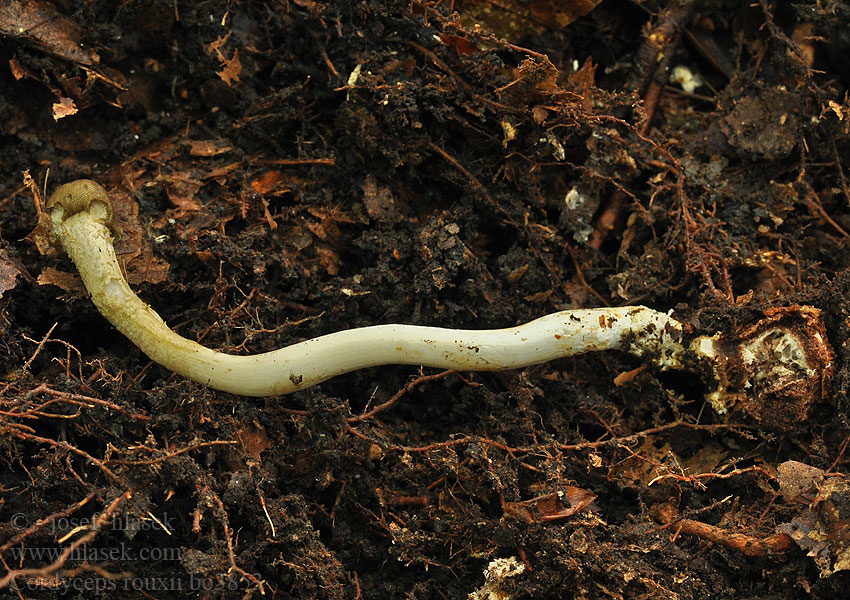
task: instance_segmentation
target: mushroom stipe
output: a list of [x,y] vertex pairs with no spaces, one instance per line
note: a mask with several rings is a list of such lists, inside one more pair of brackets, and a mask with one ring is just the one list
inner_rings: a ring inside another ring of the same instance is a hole
[[178,374],[215,389],[245,396],[276,396],[307,388],[330,378],[362,368],[391,364],[404,364],[472,371],[492,371],[515,369],[591,351],[620,350],[640,357],[663,370],[689,370],[702,376],[709,386],[706,398],[719,413],[740,402],[749,413],[769,412],[777,402],[793,404],[796,418],[805,417],[811,404],[825,393],[832,374],[833,357],[818,310],[807,305],[769,309],[757,324],[732,336],[694,336],[672,315],[641,306],[582,309],[555,312],[519,326],[492,330],[462,330],[399,324],[376,325],[336,332],[258,355],[232,355],[212,350],[173,332],[156,312],[129,288],[113,248],[111,200],[103,187],[91,180],[77,180],[60,186],[46,203],[54,236],[76,266],[97,310],[151,359]]

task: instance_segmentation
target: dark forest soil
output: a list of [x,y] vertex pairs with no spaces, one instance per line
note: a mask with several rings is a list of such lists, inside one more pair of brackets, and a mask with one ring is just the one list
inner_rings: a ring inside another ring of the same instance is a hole
[[[2,594],[32,598],[419,598],[845,598],[850,580],[849,398],[850,167],[850,7],[837,1],[675,2],[607,0],[570,24],[555,6],[592,8],[593,2],[248,1],[222,2],[65,0],[57,3],[4,0],[0,2],[0,555]],[[675,313],[695,333],[740,332],[775,307],[807,305],[820,309],[835,354],[833,383],[810,410],[733,408],[717,415],[702,399],[710,383],[685,373],[659,374],[624,353],[587,354],[512,372],[485,374],[390,366],[358,371],[283,398],[251,399],[209,390],[155,365],[97,314],[66,256],[43,243],[39,206],[59,182],[92,177],[111,192],[122,234],[117,247],[132,287],[182,335],[235,354],[261,352],[336,330],[381,323],[410,323],[468,328],[508,327],[565,308],[640,304]],[[704,84],[687,92],[667,77],[683,65]],[[357,416],[391,399],[396,401],[368,419]]]

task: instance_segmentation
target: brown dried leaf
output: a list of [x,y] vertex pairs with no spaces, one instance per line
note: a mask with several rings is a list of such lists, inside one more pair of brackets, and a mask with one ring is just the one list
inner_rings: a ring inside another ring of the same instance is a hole
[[541,59],[528,58],[516,69],[514,81],[494,91],[502,101],[514,106],[524,106],[548,99],[548,94],[558,90],[558,69],[545,57]]
[[468,39],[454,35],[440,34],[441,41],[447,46],[453,48],[461,55],[469,56],[478,52],[478,48],[471,43]]
[[242,68],[239,58],[239,50],[235,48],[233,57],[230,59],[222,59],[224,69],[216,73],[228,86],[232,86],[233,81],[238,81]]
[[52,104],[53,117],[55,121],[57,121],[62,118],[76,114],[78,110],[74,102],[71,98],[63,97],[57,103]]
[[196,213],[202,209],[202,204],[196,196],[201,187],[201,182],[192,180],[188,174],[178,174],[171,176],[163,176],[158,179],[166,182],[166,194],[169,200],[177,209],[169,212],[170,217],[176,219],[180,219],[189,214]]
[[[850,503],[850,483],[844,477],[831,477],[817,482],[817,494],[810,506],[790,522],[779,525],[778,529],[792,538],[797,545],[807,552],[807,556],[813,559],[822,577],[828,577],[839,571],[850,571],[850,521],[846,508]],[[803,464],[807,473],[812,467]]]
[[222,50],[230,36],[229,32],[226,36],[221,36],[207,46],[206,50],[208,54],[216,56],[225,68],[216,74],[229,86],[238,79],[242,69],[242,66],[238,56],[238,49],[235,49],[232,58],[226,58]]
[[320,263],[329,275],[336,275],[339,273],[339,269],[341,265],[341,259],[339,255],[330,248],[317,245],[316,250]]
[[212,157],[229,152],[233,149],[229,144],[223,141],[215,140],[189,140],[188,144],[190,148],[190,155],[201,157]]
[[667,465],[671,456],[675,456],[670,445],[654,437],[648,436],[639,446],[632,449],[634,453],[626,459],[612,464],[607,475],[609,480],[614,481],[625,488],[632,487],[638,488],[647,486],[660,475],[669,474],[669,469],[663,465]]
[[58,12],[52,3],[35,0],[0,0],[0,33],[15,38],[21,39],[60,58],[84,65],[91,66],[99,63],[99,56],[93,49],[84,47],[83,41],[83,29],[78,23]]
[[37,215],[37,222],[36,226],[25,238],[34,244],[41,255],[49,255],[55,253],[55,249],[51,244],[52,227],[49,216],[42,208],[43,204],[39,189],[27,169],[23,174],[23,183],[29,190],[33,198],[35,204]]
[[38,275],[37,282],[40,285],[53,285],[63,290],[80,293],[87,293],[87,292],[81,280],[76,274],[60,271],[52,267],[47,267]]
[[25,77],[35,78],[33,74],[20,63],[20,61],[13,57],[9,60],[9,64],[10,70],[13,76],[17,81]]
[[522,502],[504,502],[503,509],[505,516],[521,519],[527,523],[536,523],[552,521],[567,518],[587,508],[598,497],[588,490],[572,486],[566,486],[561,491],[540,496]]
[[590,112],[592,110],[595,75],[597,65],[594,64],[589,56],[580,69],[574,73],[570,74],[568,78],[574,89],[581,97],[584,110]]
[[729,452],[726,447],[721,444],[711,441],[707,441],[691,456],[686,459],[681,459],[681,464],[685,472],[691,474],[716,472],[728,457]]
[[307,207],[307,212],[313,216],[322,219],[323,221],[330,220],[339,223],[344,223],[351,224],[359,222],[363,223],[363,221],[357,221],[347,214],[343,212],[338,208],[328,209],[312,206]]
[[113,204],[115,225],[119,228],[121,233],[120,238],[115,243],[116,252],[121,263],[125,270],[128,281],[132,286],[143,282],[160,283],[167,280],[169,264],[156,256],[139,219],[137,202],[131,193],[122,187],[108,189]]
[[15,288],[17,276],[21,273],[18,267],[4,249],[0,249],[0,298],[2,298],[4,292]]
[[381,222],[397,222],[401,220],[402,216],[396,206],[393,195],[388,187],[378,187],[375,180],[371,175],[367,175],[364,183],[361,187],[364,193],[364,202],[367,214],[372,218]]
[[777,477],[782,495],[786,502],[792,502],[796,500],[802,500],[807,503],[811,500],[806,500],[799,497],[806,492],[812,493],[823,480],[824,470],[797,461],[789,460],[780,464],[777,468]]
[[257,422],[237,432],[237,436],[242,446],[243,450],[259,462],[263,451],[271,447],[272,445],[263,428]]
[[263,195],[267,194],[273,191],[281,190],[286,188],[285,184],[282,184],[284,177],[281,171],[271,170],[265,172],[258,178],[253,180],[250,185],[252,190],[257,193]]
[[226,164],[213,169],[204,175],[204,179],[221,179],[223,184],[225,177],[240,167],[243,164],[240,162]]
[[562,29],[593,10],[602,0],[536,0],[532,2],[525,0],[455,0],[454,5],[465,21],[481,22],[499,36],[510,41],[517,41],[528,34],[538,34],[547,29]]
[[549,112],[547,109],[541,106],[534,106],[532,109],[532,116],[536,124],[542,124],[548,118]]
[[226,43],[230,36],[230,32],[224,36],[221,36],[207,46],[206,50],[209,55],[217,54],[220,58],[222,55],[220,50]]

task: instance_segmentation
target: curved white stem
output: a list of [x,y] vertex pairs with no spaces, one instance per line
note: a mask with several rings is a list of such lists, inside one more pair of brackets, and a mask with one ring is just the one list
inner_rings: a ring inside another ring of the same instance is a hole
[[643,307],[592,309],[557,312],[516,327],[494,330],[460,330],[399,324],[381,325],[341,331],[305,341],[271,352],[251,356],[223,354],[175,334],[152,308],[138,298],[124,278],[113,247],[109,225],[111,209],[107,195],[95,182],[74,182],[61,187],[48,202],[54,233],[76,266],[96,307],[113,325],[156,362],[173,371],[209,387],[241,395],[260,396],[286,394],[357,369],[388,364],[407,364],[475,371],[491,371],[518,368],[590,351],[617,349],[646,357],[664,368],[681,368],[684,352],[681,324],[668,315]]
[[518,368],[586,352],[617,349],[635,354],[663,369],[683,369],[697,371],[709,380],[708,401],[721,413],[734,402],[748,403],[748,410],[766,414],[758,418],[784,423],[785,416],[775,417],[774,404],[789,401],[796,406],[794,414],[806,416],[809,406],[825,392],[831,376],[833,356],[818,309],[802,306],[768,309],[759,323],[736,334],[732,342],[717,336],[690,338],[686,343],[682,324],[671,316],[645,307],[581,309],[550,314],[520,326],[494,330],[461,330],[394,324],[351,329],[311,339],[271,352],[250,356],[225,354],[207,348],[174,333],[155,311],[137,297],[124,278],[112,244],[110,199],[101,186],[86,179],[62,185],[47,202],[54,234],[76,266],[99,312],[152,359],[175,372],[213,388],[240,395],[263,396],[286,394],[357,369],[387,364],[408,364],[464,370],[489,371]]

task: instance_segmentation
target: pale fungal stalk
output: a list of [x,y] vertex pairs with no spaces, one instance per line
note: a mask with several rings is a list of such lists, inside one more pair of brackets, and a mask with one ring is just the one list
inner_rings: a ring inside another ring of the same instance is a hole
[[670,315],[644,307],[595,308],[557,312],[519,326],[494,330],[460,330],[397,324],[371,326],[342,331],[297,343],[279,350],[251,356],[224,354],[175,334],[151,307],[139,299],[126,282],[112,245],[112,204],[104,188],[91,180],[78,180],[59,187],[47,203],[53,234],[75,264],[94,304],[104,317],[154,361],[179,374],[207,386],[231,393],[249,396],[270,396],[291,393],[353,370],[387,364],[405,364],[471,371],[492,371],[521,368],[559,358],[600,350],[621,350],[644,358],[661,369],[693,370],[709,378],[709,400],[721,413],[731,401],[756,392],[761,399],[789,391],[819,396],[830,374],[832,357],[817,310],[806,306],[776,310],[751,330],[741,333],[735,344],[724,341],[721,337],[687,336],[684,325]]

